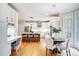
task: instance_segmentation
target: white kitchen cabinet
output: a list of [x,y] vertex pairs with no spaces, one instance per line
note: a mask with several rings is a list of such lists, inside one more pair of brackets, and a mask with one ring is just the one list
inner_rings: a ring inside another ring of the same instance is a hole
[[8,55],[11,55],[11,44],[8,44]]
[[7,9],[8,17],[7,15],[8,23],[10,23],[14,24],[15,18],[15,11],[9,6],[7,6],[8,11]]
[[17,11],[13,9],[9,6],[10,10],[11,10],[10,13],[10,18],[12,18],[8,20],[10,24],[11,23],[14,24],[15,33],[18,34],[18,12]]
[[8,23],[13,24],[14,24],[14,27],[16,35],[18,34],[18,12],[11,7],[12,6],[7,5],[7,14],[6,18],[8,21]]
[[6,18],[9,24],[11,21],[11,9],[7,4],[7,9],[6,7],[7,13]]
[[14,24],[14,28],[16,32],[17,30],[17,32],[14,33],[18,33],[18,14],[17,11],[15,11],[12,7],[11,9],[11,5],[10,7],[7,3],[0,3],[0,56],[9,56],[11,53],[11,44],[7,44],[9,43],[7,39],[8,38],[7,31],[8,27],[8,23],[10,23]]

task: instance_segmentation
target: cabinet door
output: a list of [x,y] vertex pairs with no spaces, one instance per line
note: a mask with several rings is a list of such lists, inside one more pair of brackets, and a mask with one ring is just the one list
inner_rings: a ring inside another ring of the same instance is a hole
[[11,9],[7,4],[7,14],[8,14],[6,18],[7,18],[9,24],[10,22],[11,24]]
[[14,24],[14,10],[9,6],[7,6],[7,10],[8,16],[7,15],[8,23],[10,23]]
[[74,20],[75,24],[74,22],[75,26],[75,28],[74,26],[75,30],[75,36],[74,34],[75,38],[75,46],[79,47],[79,10],[75,12],[75,22]]
[[8,44],[8,55],[11,55],[11,44]]
[[14,25],[15,21],[15,10],[11,9],[11,23],[13,23]]

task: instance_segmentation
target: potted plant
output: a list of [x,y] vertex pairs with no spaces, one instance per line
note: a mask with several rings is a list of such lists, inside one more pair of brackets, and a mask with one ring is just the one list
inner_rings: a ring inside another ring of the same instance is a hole
[[55,39],[58,38],[58,34],[60,33],[61,29],[61,28],[58,29],[54,27],[52,27],[52,31],[54,35],[55,33]]

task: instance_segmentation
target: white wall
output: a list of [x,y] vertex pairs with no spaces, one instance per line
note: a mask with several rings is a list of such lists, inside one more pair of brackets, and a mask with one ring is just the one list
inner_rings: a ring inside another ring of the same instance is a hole
[[[63,30],[62,27],[63,29],[63,22],[62,15],[63,17],[62,13],[59,17],[51,17],[50,20],[50,25],[52,25],[52,27],[58,28],[62,28],[60,29]],[[63,31],[61,31],[58,36],[62,38],[63,38],[63,32],[62,34]]]
[[18,30],[20,36],[24,31],[24,21],[18,21]]
[[52,25],[54,27],[58,28],[60,25],[60,17],[51,17],[50,20],[50,25]]

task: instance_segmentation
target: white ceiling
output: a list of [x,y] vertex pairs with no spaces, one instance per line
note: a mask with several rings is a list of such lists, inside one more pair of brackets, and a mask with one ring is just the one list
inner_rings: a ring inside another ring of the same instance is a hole
[[[42,19],[40,20],[48,19],[49,15],[53,14],[57,14],[57,13],[61,14],[67,12],[72,11],[79,8],[79,4],[75,3],[13,3],[13,5],[17,8],[20,15],[20,20],[28,20],[30,16],[31,17],[34,17],[34,20],[39,20]],[[52,5],[56,5],[56,7],[52,7]]]

